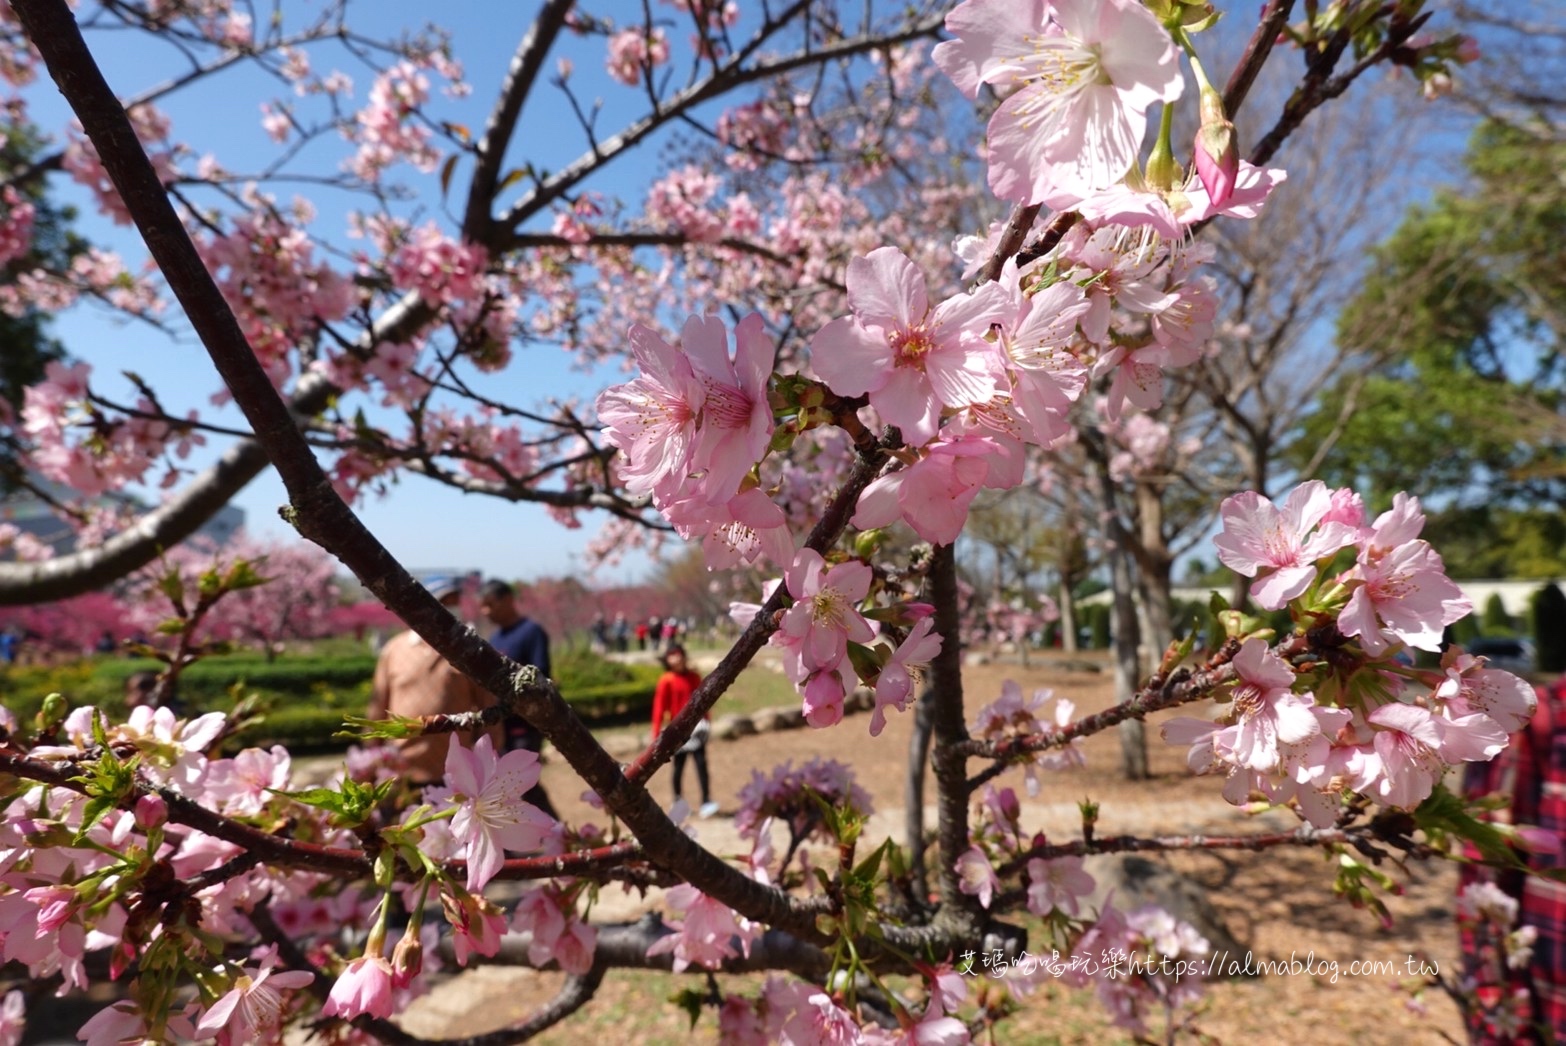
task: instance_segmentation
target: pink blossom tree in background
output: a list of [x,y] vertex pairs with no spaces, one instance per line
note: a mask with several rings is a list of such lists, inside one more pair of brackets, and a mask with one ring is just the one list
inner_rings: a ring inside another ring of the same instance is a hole
[[[709,974],[698,1000],[727,1042],[965,1042],[1004,1015],[1002,1003],[969,999],[961,976],[977,953],[1122,950],[1174,960],[1203,956],[1207,942],[1163,911],[1088,906],[1084,855],[1129,850],[1324,847],[1348,899],[1374,906],[1377,875],[1350,854],[1432,853],[1473,827],[1438,782],[1451,767],[1494,758],[1534,707],[1528,685],[1452,650],[1437,670],[1400,660],[1469,610],[1425,540],[1417,500],[1372,517],[1354,493],[1307,481],[1284,499],[1239,492],[1223,500],[1218,548],[1261,606],[1287,608],[1293,626],[1279,634],[1235,609],[1211,655],[1161,640],[1121,704],[1082,718],[1067,694],[964,695],[955,545],[981,492],[1015,489],[1094,427],[1103,484],[1167,463],[1171,434],[1140,418],[1163,403],[1165,379],[1208,353],[1218,306],[1207,223],[1246,221],[1294,182],[1269,164],[1292,132],[1368,70],[1390,62],[1430,82],[1467,55],[1462,37],[1410,3],[1264,5],[1227,80],[1201,62],[1214,11],[1191,0],[985,0],[907,5],[669,1],[635,10],[544,0],[499,84],[471,84],[438,30],[380,40],[354,30],[347,3],[264,18],[224,0],[138,4],[14,0],[0,11],[0,73],[12,87],[7,119],[29,120],[29,83],[46,68],[81,121],[23,177],[71,176],[144,239],[151,262],[100,253],[68,272],[33,272],[10,289],[11,308],[58,309],[88,294],[142,322],[189,325],[248,427],[240,433],[132,378],[125,393],[85,364],[55,365],[11,426],[37,472],[91,497],[130,483],[167,483],[160,506],[63,556],[0,564],[0,600],[19,602],[74,595],[149,566],[270,463],[289,492],[284,517],[502,705],[486,712],[359,725],[370,738],[472,729],[514,711],[538,726],[591,793],[606,822],[558,823],[520,798],[539,779],[536,755],[453,744],[444,784],[417,791],[372,752],[325,788],[293,790],[287,752],[226,749],[227,719],[139,709],[124,723],[50,699],[35,723],[4,717],[0,956],[73,992],[103,969],[124,995],[81,1027],[86,1041],[280,1041],[283,1027],[313,1021],[342,1041],[421,1042],[392,1023],[438,964],[501,958],[567,973],[557,998],[483,1043],[523,1042],[586,1006],[605,977],[646,967]],[[709,567],[754,569],[767,583],[734,611],[741,634],[674,721],[626,765],[606,753],[549,680],[511,663],[440,607],[358,520],[351,505],[395,482],[429,482],[547,508],[567,527],[604,512],[601,554],[678,537],[701,547]],[[700,845],[645,787],[764,644],[775,647],[812,728],[859,731],[844,705],[860,685],[875,697],[868,733],[910,713],[928,725],[936,788],[933,838],[916,825],[903,846],[863,837],[870,802],[848,765],[823,760],[756,771],[735,822],[751,852],[720,855]],[[1214,716],[1171,718],[1163,731],[1236,807],[1263,800],[1297,812],[1300,828],[1258,835],[1101,839],[1028,836],[1010,772],[1036,797],[1093,732],[1211,698]],[[158,105],[169,92],[212,88],[242,65],[278,85],[258,111],[276,159],[242,171],[180,137]],[[1139,1035],[1198,1001],[1197,976],[1118,979],[1078,970],[1121,1025]],[[529,353],[563,351],[628,370],[592,402],[515,396]],[[1232,122],[1275,50],[1305,57],[1306,76],[1248,151]],[[612,131],[559,51],[568,36],[589,39],[640,113]],[[106,83],[92,53],[133,31],[175,44],[177,67],[147,71],[153,86]],[[548,103],[573,112],[585,150],[553,171],[526,153],[526,108]],[[308,621],[229,566],[200,615]],[[619,925],[592,918],[602,891],[667,887],[663,918]],[[644,199],[615,199],[603,181],[635,156],[650,175]],[[299,184],[354,201],[340,228],[326,228]],[[197,439],[230,439],[218,462],[193,476],[183,463]],[[511,913],[483,895],[497,880],[531,884]],[[710,974],[765,971],[759,990],[731,991]],[[1175,137],[1175,108],[1196,114],[1194,135]],[[1024,996],[1050,973],[1012,983]]]
[[335,560],[317,546],[302,542],[258,540],[241,531],[218,548],[199,538],[177,548],[133,576],[123,594],[124,623],[132,632],[148,635],[176,614],[164,589],[176,580],[181,597],[198,589],[200,576],[210,572],[222,574],[239,562],[249,563],[264,582],[229,593],[206,613],[191,637],[200,642],[219,640],[259,649],[271,659],[286,641],[322,638],[339,632],[339,618],[334,613],[340,603]]

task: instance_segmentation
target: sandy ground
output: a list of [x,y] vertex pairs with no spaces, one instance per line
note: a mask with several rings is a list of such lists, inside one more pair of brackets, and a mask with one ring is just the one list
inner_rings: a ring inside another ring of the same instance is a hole
[[[1407,1007],[1407,962],[1419,956],[1448,970],[1456,955],[1450,908],[1456,872],[1448,865],[1385,869],[1404,887],[1403,896],[1386,898],[1395,919],[1391,928],[1332,896],[1332,866],[1320,851],[1296,850],[1286,853],[1195,853],[1174,856],[1168,863],[1203,886],[1230,930],[1260,960],[1297,960],[1312,970],[1229,980],[1212,985],[1195,1027],[1218,1042],[1405,1043],[1461,1039],[1461,1026],[1452,1004],[1431,990],[1428,1015]],[[1153,780],[1133,784],[1120,779],[1117,737],[1112,733],[1087,742],[1088,767],[1055,776],[1036,800],[1024,799],[1024,826],[1061,838],[1073,838],[1081,825],[1076,801],[1089,795],[1101,804],[1098,834],[1255,831],[1292,825],[1292,819],[1274,812],[1265,827],[1220,799],[1217,782],[1189,776],[1182,753],[1159,741],[1155,724],[1149,732]],[[756,770],[819,756],[851,762],[877,806],[865,851],[886,834],[902,839],[904,762],[909,740],[909,718],[895,717],[879,739],[868,737],[866,716],[857,716],[828,731],[801,730],[715,743],[709,749],[714,789],[724,812],[693,825],[700,841],[724,855],[749,850],[733,830],[734,795]],[[684,987],[702,985],[698,979],[626,970],[611,975],[587,1009],[538,1041],[575,1046],[585,1033],[613,1043],[717,1043],[711,1012],[694,1028],[666,999]],[[523,1018],[558,988],[560,976],[493,966],[466,972],[445,981],[404,1015],[403,1025],[414,1034],[442,1038],[486,1032]],[[1089,1043],[1131,1041],[1108,1024],[1091,995],[1048,983],[993,1032],[996,1043]],[[970,710],[996,697],[1005,678],[1066,693],[1087,713],[1112,702],[1108,673],[1064,672],[1037,660],[1025,668],[1013,662],[971,665],[964,674]],[[577,798],[582,786],[557,758],[546,767],[545,784],[567,818],[603,819]],[[646,897],[606,890],[594,917],[603,920],[631,918],[658,905],[656,890]],[[622,759],[634,753],[635,735],[625,732],[612,739]],[[977,993],[1004,986],[1004,978],[977,977],[970,984]],[[655,795],[665,799],[671,790],[667,767],[653,781]],[[724,987],[754,991],[758,978],[734,978]],[[1375,972],[1349,972],[1351,962],[1381,963]],[[1020,770],[1000,779],[1022,793]]]

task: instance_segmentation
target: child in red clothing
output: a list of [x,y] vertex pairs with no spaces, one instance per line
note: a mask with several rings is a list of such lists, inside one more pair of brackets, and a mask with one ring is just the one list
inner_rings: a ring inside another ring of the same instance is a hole
[[[655,739],[666,723],[686,707],[701,677],[689,668],[685,648],[675,643],[664,653],[663,662],[666,670],[657,683],[654,700],[652,729]],[[718,813],[718,804],[711,800],[709,774],[705,751],[706,742],[710,729],[709,721],[703,719],[686,742],[675,755],[673,761],[674,796],[677,801],[682,797],[682,779],[687,758],[693,756],[702,799],[699,816],[706,818]]]

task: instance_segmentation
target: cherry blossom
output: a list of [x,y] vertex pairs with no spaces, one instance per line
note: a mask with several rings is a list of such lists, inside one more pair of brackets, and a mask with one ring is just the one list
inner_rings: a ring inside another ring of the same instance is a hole
[[648,947],[647,956],[672,953],[673,970],[678,974],[693,964],[717,970],[724,960],[743,954],[748,956],[752,939],[760,933],[759,928],[737,915],[730,909],[685,883],[669,890],[664,896],[672,909],[681,913],[683,917],[664,922],[673,932]]
[[869,567],[860,561],[850,560],[828,567],[818,552],[807,548],[799,551],[784,576],[789,592],[797,602],[784,613],[780,630],[786,644],[798,647],[803,662],[811,671],[834,668],[845,658],[847,642],[868,643],[874,638],[874,630],[856,608],[868,593],[872,575]]
[[942,406],[954,408],[989,401],[996,393],[1000,367],[992,346],[982,338],[1007,309],[1005,290],[993,282],[970,294],[959,294],[931,308],[923,275],[900,249],[887,247],[850,261],[846,283],[853,317],[837,319],[822,328],[811,343],[812,365],[833,391],[846,396],[869,394],[870,402],[888,422],[897,426],[908,443],[919,447],[934,438]]
[[321,1011],[323,1015],[352,1019],[363,1014],[383,1018],[391,1016],[393,1009],[394,974],[390,962],[381,955],[366,955],[349,962],[333,985],[328,998]]
[[313,981],[315,974],[304,971],[276,971],[276,951],[274,946],[260,956],[260,966],[243,968],[233,980],[233,987],[207,1009],[196,1026],[198,1032],[216,1036],[219,1046],[236,1046],[271,1039],[278,1033],[281,1020],[285,1013],[285,1003],[282,991],[303,988]]
[[628,490],[641,495],[678,486],[686,477],[695,448],[697,419],[705,401],[705,390],[686,355],[674,349],[648,327],[636,326],[630,330],[629,343],[641,374],[631,382],[609,388],[599,395],[596,410],[604,429],[605,442],[623,451],[628,463],[620,470]]
[[926,617],[916,623],[882,668],[875,687],[875,705],[869,727],[871,736],[879,736],[885,724],[885,711],[888,706],[900,712],[906,711],[907,702],[913,691],[915,671],[940,653],[943,641],[939,635],[932,635],[933,619]]
[[989,858],[979,846],[971,846],[956,859],[955,866],[961,892],[977,897],[984,908],[989,908],[994,895],[1001,885]]
[[627,29],[612,36],[609,41],[606,66],[612,78],[627,86],[637,86],[647,70],[669,61],[670,48],[663,28],[653,27],[650,32],[640,29]]
[[1509,672],[1484,667],[1485,658],[1471,656],[1452,646],[1442,657],[1442,669],[1444,674],[1435,687],[1432,697],[1442,702],[1444,711],[1449,717],[1475,713],[1485,714],[1507,733],[1513,733],[1521,729],[1536,711],[1538,700],[1534,688],[1525,680]]
[[1353,590],[1339,618],[1339,628],[1345,635],[1357,637],[1368,655],[1379,656],[1398,641],[1423,650],[1439,650],[1443,629],[1472,611],[1472,604],[1446,575],[1443,560],[1426,541],[1414,539],[1424,523],[1417,501],[1399,493],[1392,509],[1378,517],[1361,544],[1355,567],[1343,577]]
[[452,791],[451,802],[458,807],[450,828],[467,863],[467,889],[480,891],[499,869],[504,849],[527,852],[538,850],[555,825],[551,819],[521,797],[537,783],[539,775],[538,755],[520,748],[496,757],[490,737],[485,733],[470,749],[455,738],[448,749],[445,778]]
[[989,187],[1002,198],[1066,208],[1121,179],[1134,164],[1146,129],[1146,109],[1155,102],[1173,103],[1184,90],[1174,43],[1153,14],[1134,0],[966,0],[947,16],[946,27],[957,39],[938,44],[931,56],[965,95],[974,99],[982,82],[1009,93],[989,123]]
[[1308,695],[1295,695],[1290,689],[1296,680],[1293,668],[1269,650],[1264,640],[1253,638],[1245,642],[1232,662],[1238,677],[1231,694],[1234,724],[1217,732],[1212,739],[1215,754],[1236,765],[1256,770],[1268,770],[1279,764],[1279,745],[1299,745],[1320,732],[1320,725],[1310,709],[1312,701]]
[[1300,485],[1288,496],[1281,510],[1256,492],[1244,492],[1225,499],[1220,511],[1224,531],[1214,540],[1220,561],[1245,576],[1258,578],[1251,588],[1251,595],[1263,609],[1276,610],[1304,593],[1317,578],[1316,563],[1355,542],[1355,533],[1343,523],[1331,522],[1317,526],[1332,506],[1332,494],[1322,482],[1313,480]]
[[1096,885],[1094,878],[1083,869],[1081,857],[1063,857],[1046,861],[1039,858],[1029,859],[1027,867],[1028,882],[1027,901],[1028,910],[1036,915],[1045,916],[1052,911],[1058,911],[1073,917],[1079,915],[1081,899],[1090,896]]

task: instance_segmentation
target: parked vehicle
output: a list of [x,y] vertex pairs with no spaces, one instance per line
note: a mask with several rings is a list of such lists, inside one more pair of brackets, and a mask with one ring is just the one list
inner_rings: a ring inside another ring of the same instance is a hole
[[1536,670],[1537,663],[1534,645],[1528,639],[1503,637],[1480,637],[1465,645],[1467,652],[1473,655],[1487,657],[1490,667],[1520,674],[1530,673]]

